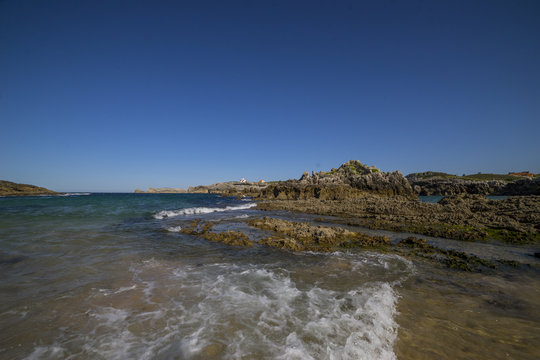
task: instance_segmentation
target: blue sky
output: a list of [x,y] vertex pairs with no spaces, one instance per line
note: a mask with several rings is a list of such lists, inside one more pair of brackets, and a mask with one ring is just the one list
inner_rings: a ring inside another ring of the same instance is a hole
[[135,188],[170,186],[179,187],[245,178],[274,180],[299,177],[303,171],[327,170],[353,158],[386,171],[400,170],[404,173],[431,170],[455,173],[540,171],[540,1],[316,1],[44,1],[0,1],[0,179],[35,184],[61,191],[131,191]]

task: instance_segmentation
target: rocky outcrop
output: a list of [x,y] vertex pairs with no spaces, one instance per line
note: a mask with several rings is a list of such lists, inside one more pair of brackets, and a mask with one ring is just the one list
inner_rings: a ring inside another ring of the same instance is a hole
[[250,226],[275,233],[274,235],[260,240],[260,243],[268,246],[295,251],[334,251],[339,248],[362,247],[383,247],[390,244],[389,238],[384,236],[372,236],[362,233],[351,231],[337,227],[317,226],[302,222],[295,222],[273,218],[265,217],[260,219],[254,219],[247,222]]
[[536,177],[531,179],[527,178],[515,181],[507,184],[501,189],[495,192],[496,195],[505,195],[509,196],[516,195],[540,195],[540,177]]
[[507,184],[506,182],[498,180],[486,181],[477,181],[457,179],[434,178],[426,179],[420,179],[408,176],[406,177],[415,193],[420,196],[439,195],[448,196],[446,195],[465,194],[471,194],[486,195],[496,193],[502,190]]
[[218,242],[222,243],[226,245],[235,246],[243,246],[245,247],[253,245],[253,242],[249,239],[247,235],[243,233],[235,231],[230,231],[216,232],[212,231],[214,224],[210,222],[201,223],[197,220],[188,226],[185,226],[179,231],[185,234],[197,236],[213,242]]
[[302,199],[296,201],[282,200],[274,200],[258,203],[257,208],[263,210],[285,210],[304,213],[335,216],[339,218],[342,223],[370,228],[413,233],[470,241],[492,238],[511,243],[540,243],[540,196],[513,197],[503,200],[490,200],[480,195],[461,194],[448,196],[435,205],[401,196],[390,197],[371,195],[338,200]]
[[349,199],[364,196],[364,192],[346,185],[332,185],[328,186],[314,185],[303,185],[295,183],[283,182],[278,184],[272,185],[260,191],[256,196],[260,199],[298,200],[305,200],[313,198],[323,200],[332,200]]
[[366,193],[372,193],[382,195],[396,195],[413,196],[413,191],[410,185],[399,171],[393,172],[382,172],[378,169],[372,166],[363,165],[359,160],[351,160],[328,172],[309,173],[305,172],[299,180],[291,180],[285,181],[269,186],[260,193],[259,197],[266,199],[282,199],[293,200],[313,198],[335,200],[359,197]]
[[59,193],[45,188],[32,185],[25,184],[21,184],[8,181],[0,180],[0,196],[21,196],[44,195],[59,195]]
[[520,174],[512,173],[507,175],[497,174],[480,174],[459,176],[437,172],[425,172],[423,173],[415,173],[407,175],[406,178],[416,194],[421,196],[432,195],[440,195],[444,196],[462,194],[493,195],[505,195],[509,196],[520,195],[540,195],[540,177],[535,177],[532,173],[530,177],[517,176]]

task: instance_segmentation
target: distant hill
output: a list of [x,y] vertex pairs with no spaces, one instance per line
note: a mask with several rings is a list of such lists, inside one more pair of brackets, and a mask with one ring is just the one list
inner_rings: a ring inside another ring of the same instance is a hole
[[8,181],[0,180],[0,196],[20,196],[43,195],[55,195],[60,194],[54,191],[45,188],[32,185],[24,184],[20,184]]
[[[486,174],[480,173],[460,176],[441,172],[428,171],[426,172],[412,173],[406,176],[409,181],[414,180],[442,179],[457,179],[475,181],[492,181],[496,180],[508,182],[512,182],[524,178],[518,175],[502,174]],[[537,174],[532,176],[538,176]]]

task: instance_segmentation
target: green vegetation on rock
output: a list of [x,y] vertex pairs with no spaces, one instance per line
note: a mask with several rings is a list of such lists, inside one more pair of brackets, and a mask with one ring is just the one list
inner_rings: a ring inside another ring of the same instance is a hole
[[21,184],[8,181],[0,180],[0,196],[21,196],[44,195],[55,195],[60,194],[54,191],[45,188],[32,185],[25,184]]
[[507,243],[512,244],[523,244],[540,243],[540,233],[534,233],[517,231],[513,230],[492,228],[486,229],[487,233],[487,237]]

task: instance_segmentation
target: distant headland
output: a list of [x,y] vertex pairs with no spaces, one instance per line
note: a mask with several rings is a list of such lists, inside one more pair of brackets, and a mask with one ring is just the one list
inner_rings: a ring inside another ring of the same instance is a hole
[[25,184],[21,184],[8,181],[0,180],[0,196],[24,196],[47,195],[60,195],[60,193],[41,187]]

